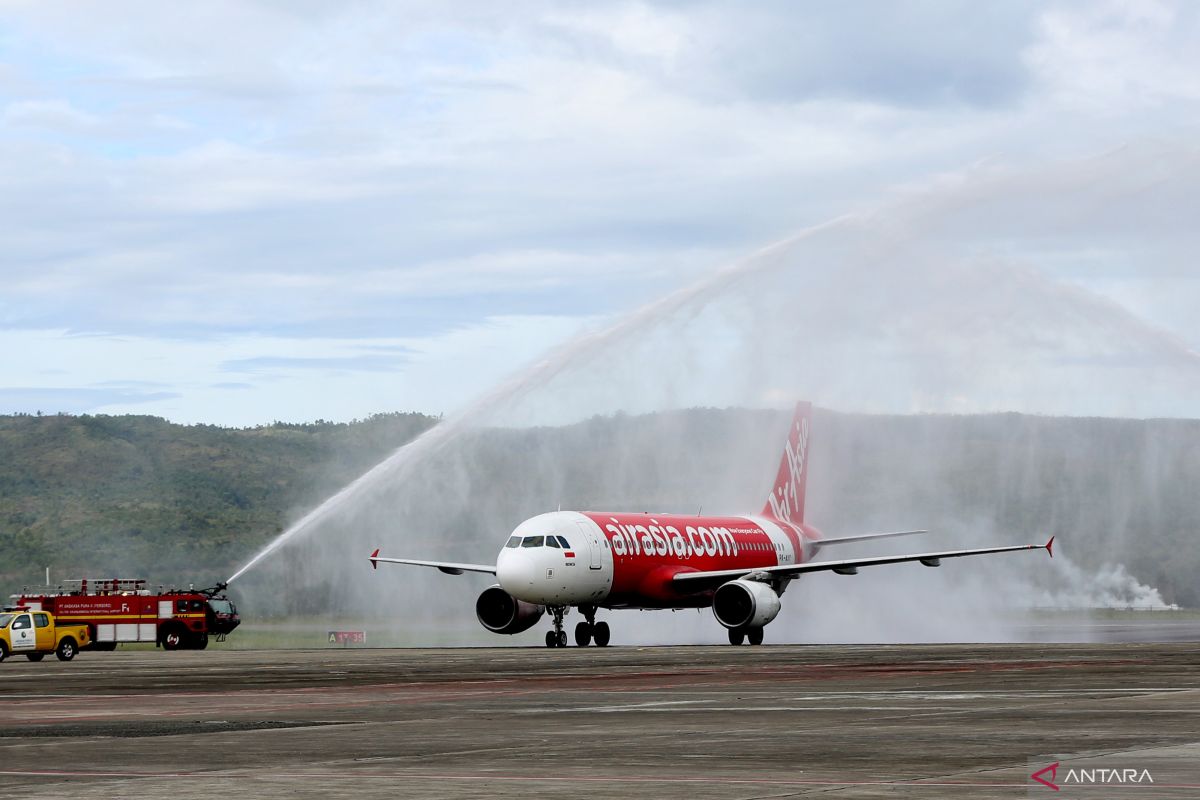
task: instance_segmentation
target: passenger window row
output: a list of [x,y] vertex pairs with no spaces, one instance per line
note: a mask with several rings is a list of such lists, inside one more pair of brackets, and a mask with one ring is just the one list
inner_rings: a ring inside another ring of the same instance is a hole
[[[548,536],[512,536],[504,547],[512,549],[520,547],[529,548],[551,547],[553,548],[570,549],[572,545],[562,536],[552,535]],[[779,549],[778,544],[767,542],[751,542],[746,545],[751,550],[771,551]],[[603,543],[607,546],[607,540]]]

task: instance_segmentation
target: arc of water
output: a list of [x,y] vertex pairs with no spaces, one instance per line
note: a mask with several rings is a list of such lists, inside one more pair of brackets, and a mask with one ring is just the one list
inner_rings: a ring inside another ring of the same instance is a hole
[[843,216],[807,229],[765,247],[690,285],[643,306],[603,329],[575,337],[477,399],[455,416],[445,419],[409,443],[399,448],[378,464],[303,516],[261,550],[227,580],[230,584],[271,555],[384,479],[397,480],[428,456],[439,451],[475,420],[500,404],[518,397],[533,387],[546,383],[565,369],[577,366],[610,345],[638,332],[682,307],[705,300],[739,281],[775,266],[780,258],[801,241],[849,223],[855,217]]

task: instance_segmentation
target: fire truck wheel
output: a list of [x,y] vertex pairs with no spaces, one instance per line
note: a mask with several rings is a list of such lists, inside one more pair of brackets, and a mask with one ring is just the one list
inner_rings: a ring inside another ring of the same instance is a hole
[[44,653],[31,653],[26,655],[29,661],[34,662],[38,662],[42,661],[44,657]]
[[184,646],[185,640],[183,631],[177,627],[172,627],[163,633],[162,638],[162,646],[164,650],[177,650]]
[[56,651],[57,658],[61,661],[69,661],[74,658],[78,650],[76,642],[72,637],[65,637],[60,643]]
[[209,639],[207,634],[200,634],[192,641],[192,647],[195,649],[202,650],[207,647]]

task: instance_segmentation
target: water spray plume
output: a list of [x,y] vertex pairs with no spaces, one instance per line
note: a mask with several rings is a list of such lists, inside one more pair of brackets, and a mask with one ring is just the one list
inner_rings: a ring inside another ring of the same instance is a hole
[[600,351],[658,321],[663,317],[773,265],[773,260],[804,239],[846,224],[854,218],[844,216],[802,231],[766,247],[717,271],[710,276],[642,307],[602,330],[582,335],[555,349],[542,359],[507,380],[472,403],[454,417],[445,419],[409,443],[399,448],[384,460],[303,516],[233,574],[226,583],[232,583],[266,558],[373,487],[385,481],[402,482],[406,472],[423,459],[437,452],[476,420],[498,405],[550,380],[566,368],[573,367]]

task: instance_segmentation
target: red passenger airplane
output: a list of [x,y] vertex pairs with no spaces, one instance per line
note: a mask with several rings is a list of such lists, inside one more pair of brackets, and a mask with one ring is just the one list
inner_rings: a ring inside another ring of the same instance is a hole
[[827,571],[851,576],[863,567],[915,561],[929,567],[940,566],[941,559],[1044,548],[1052,557],[1053,537],[1043,545],[1035,544],[814,562],[814,555],[827,546],[926,532],[917,530],[828,538],[804,520],[811,404],[798,403],[773,490],[759,515],[743,517],[682,516],[671,514],[561,511],[534,516],[518,525],[500,552],[495,566],[381,557],[378,549],[369,557],[374,568],[380,562],[432,567],[450,574],[473,572],[495,575],[499,583],[484,590],[476,601],[477,618],[485,628],[499,634],[516,634],[531,628],[549,610],[554,628],[546,633],[546,647],[565,647],[568,643],[562,620],[570,607],[577,607],[585,618],[575,628],[576,644],[606,646],[611,639],[608,623],[594,619],[599,608],[670,609],[712,607],[716,620],[727,628],[730,644],[762,644],[764,627],[781,612],[780,598],[791,581],[808,572]]

